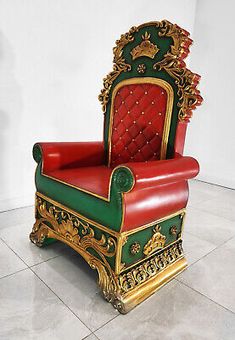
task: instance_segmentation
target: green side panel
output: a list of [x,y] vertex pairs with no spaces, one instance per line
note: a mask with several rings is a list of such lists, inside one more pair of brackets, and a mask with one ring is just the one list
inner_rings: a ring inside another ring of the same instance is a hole
[[[122,249],[122,253],[121,262],[126,264],[126,268],[127,267],[147,257],[143,253],[144,247],[147,243],[152,237],[154,233],[155,224],[150,227],[138,232],[132,234],[128,236],[127,242]],[[176,216],[162,222],[156,224],[161,227],[160,233],[165,236],[166,236],[166,240],[165,245],[166,246],[170,244],[178,239],[181,232],[182,223],[182,219],[180,214]],[[139,253],[135,254],[131,254],[131,245],[136,242],[140,244],[140,249]],[[175,225],[177,228],[177,232],[174,236],[170,232],[170,228]]]
[[122,218],[122,198],[120,193],[116,192],[111,192],[111,198],[110,203],[106,201],[84,192],[74,188],[42,175],[41,174],[41,162],[36,170],[36,179],[35,177],[37,191],[54,200],[62,204],[70,209],[75,211],[80,214],[96,222],[112,229],[116,231],[119,231]]
[[[168,143],[167,152],[167,158],[171,158],[173,156],[174,148],[174,144],[176,129],[178,118],[179,107],[177,106],[179,98],[177,93],[178,89],[177,84],[176,86],[175,81],[167,72],[163,71],[154,70],[153,67],[154,64],[162,60],[164,55],[169,51],[173,42],[172,38],[168,37],[159,37],[158,35],[159,29],[154,26],[147,26],[142,28],[137,32],[133,34],[134,38],[134,42],[129,42],[123,49],[123,56],[127,64],[131,65],[131,70],[126,72],[122,72],[115,80],[112,85],[110,93],[109,102],[108,102],[105,116],[104,135],[106,157],[108,157],[108,136],[110,117],[111,104],[112,92],[116,85],[120,82],[126,79],[140,77],[138,78],[147,77],[151,77],[165,80],[171,85],[174,93],[174,99],[171,123]],[[150,41],[155,44],[156,44],[159,50],[154,59],[147,57],[140,57],[132,61],[131,50],[142,42],[142,36],[146,32],[151,33]],[[139,64],[145,64],[146,70],[144,74],[140,74],[136,71]]]

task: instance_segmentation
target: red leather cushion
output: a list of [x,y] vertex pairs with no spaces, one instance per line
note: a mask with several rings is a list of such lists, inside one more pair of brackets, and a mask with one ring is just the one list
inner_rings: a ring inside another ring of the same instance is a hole
[[113,121],[111,141],[111,152],[110,165],[113,167],[123,163],[134,161],[142,161],[155,160],[160,158],[161,144],[165,118],[167,99],[167,93],[163,88],[157,85],[145,83],[147,84],[137,84],[125,85],[119,89],[114,99],[113,117]]
[[70,169],[65,169],[48,172],[45,174],[65,183],[66,184],[74,186],[93,193],[100,196],[108,198],[109,186],[109,182],[112,170],[112,169],[105,166],[95,166],[93,167],[85,167]]

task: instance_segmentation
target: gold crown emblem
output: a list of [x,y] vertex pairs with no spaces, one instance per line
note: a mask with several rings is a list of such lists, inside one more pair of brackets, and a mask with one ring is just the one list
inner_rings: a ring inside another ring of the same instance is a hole
[[133,60],[142,56],[145,56],[153,59],[158,51],[159,51],[159,48],[150,41],[150,34],[147,32],[146,31],[144,35],[142,35],[142,37],[143,41],[138,45],[134,48],[132,50],[130,53],[132,57]]
[[164,247],[166,240],[166,236],[162,235],[160,232],[161,227],[158,225],[153,229],[154,233],[152,237],[146,244],[144,247],[144,251],[143,252],[146,256]]

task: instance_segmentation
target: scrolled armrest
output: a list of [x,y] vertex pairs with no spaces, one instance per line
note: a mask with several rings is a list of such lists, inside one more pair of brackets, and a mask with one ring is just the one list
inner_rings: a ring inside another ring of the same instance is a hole
[[49,143],[36,143],[33,148],[33,156],[36,162],[38,163],[42,161],[43,171],[44,173],[60,169],[75,167],[91,166],[104,164],[104,149],[103,142],[51,142]]
[[123,166],[119,166],[115,168],[114,169],[111,175],[112,188],[113,186],[117,192],[126,192],[130,191],[133,187],[134,183],[134,176],[130,169],[127,167]]
[[194,158],[185,156],[186,157],[178,157],[173,159],[157,161],[150,161],[146,163],[140,162],[132,163],[128,163],[124,164],[124,168],[128,168],[133,175],[133,179],[135,183],[134,188],[139,189],[180,181],[189,179],[194,177],[198,174],[199,170],[199,164]]

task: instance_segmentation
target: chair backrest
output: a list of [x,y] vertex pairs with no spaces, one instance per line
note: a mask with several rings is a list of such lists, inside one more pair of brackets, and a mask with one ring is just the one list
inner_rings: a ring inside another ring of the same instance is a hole
[[193,110],[203,101],[199,91],[196,87],[201,77],[187,69],[183,60],[188,54],[192,41],[189,37],[189,33],[178,26],[164,20],[160,22],[152,22],[131,28],[129,32],[121,36],[113,50],[114,54],[114,64],[113,69],[104,80],[104,87],[99,96],[105,114],[104,123],[104,141],[108,166],[114,167],[125,162],[147,161],[170,158],[174,156],[174,152],[183,152],[186,127]]

